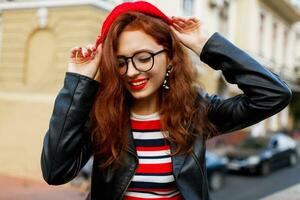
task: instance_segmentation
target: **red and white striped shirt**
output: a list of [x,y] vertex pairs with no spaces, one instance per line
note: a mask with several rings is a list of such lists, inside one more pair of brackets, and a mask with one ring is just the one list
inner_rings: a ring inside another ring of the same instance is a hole
[[124,200],[179,200],[183,199],[176,186],[173,174],[172,161],[170,155],[170,146],[165,138],[163,133],[161,130],[161,126],[158,112],[150,115],[139,115],[132,113],[131,116],[131,127],[139,161],[139,164],[135,174],[124,196]]

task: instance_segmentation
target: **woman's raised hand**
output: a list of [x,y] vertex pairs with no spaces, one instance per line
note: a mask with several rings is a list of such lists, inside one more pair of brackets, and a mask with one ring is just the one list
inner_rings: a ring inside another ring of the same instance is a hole
[[174,16],[171,18],[174,24],[170,26],[182,43],[197,54],[200,55],[203,47],[204,45],[207,41],[209,39],[208,34],[205,33],[201,25],[201,24],[200,20],[195,17],[186,18],[178,17],[174,17]]
[[98,68],[102,52],[102,47],[101,49],[102,44],[99,45],[97,49],[96,50],[94,45],[90,44],[85,47],[75,47],[70,50],[70,52],[68,60],[68,72],[72,72],[87,76],[93,79],[95,78]]

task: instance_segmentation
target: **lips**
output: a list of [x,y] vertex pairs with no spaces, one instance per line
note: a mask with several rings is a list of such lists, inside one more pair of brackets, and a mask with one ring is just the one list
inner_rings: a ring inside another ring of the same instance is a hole
[[138,79],[130,80],[129,83],[130,88],[135,91],[143,89],[146,85],[148,81],[148,79],[144,78],[140,78],[142,79]]

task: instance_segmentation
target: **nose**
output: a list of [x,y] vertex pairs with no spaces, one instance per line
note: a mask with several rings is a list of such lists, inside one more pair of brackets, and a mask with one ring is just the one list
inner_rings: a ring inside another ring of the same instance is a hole
[[127,76],[129,77],[133,77],[139,74],[140,72],[134,67],[132,59],[129,59],[128,62]]

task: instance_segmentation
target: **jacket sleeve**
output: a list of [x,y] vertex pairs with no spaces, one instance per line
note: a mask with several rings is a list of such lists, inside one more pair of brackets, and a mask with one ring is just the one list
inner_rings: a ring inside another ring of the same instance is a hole
[[280,79],[277,75],[269,71],[246,53],[227,40],[218,33],[214,33],[205,44],[200,55],[200,59],[211,67],[216,70],[221,70],[227,82],[237,85],[244,93],[227,99],[223,99],[216,95],[212,95],[204,94],[204,96],[211,104],[211,109],[209,113],[209,120],[214,123],[220,133],[224,133],[233,131],[247,127],[256,123],[277,113],[287,106],[291,98],[292,94],[286,83]]
[[91,156],[92,152],[88,129],[89,125],[89,114],[96,94],[99,86],[98,82],[88,77],[67,71],[66,74],[63,87],[56,98],[52,115],[50,121],[48,130],[45,135],[43,145],[41,157],[41,166],[43,177],[48,184],[54,185],[63,184],[73,179]]

